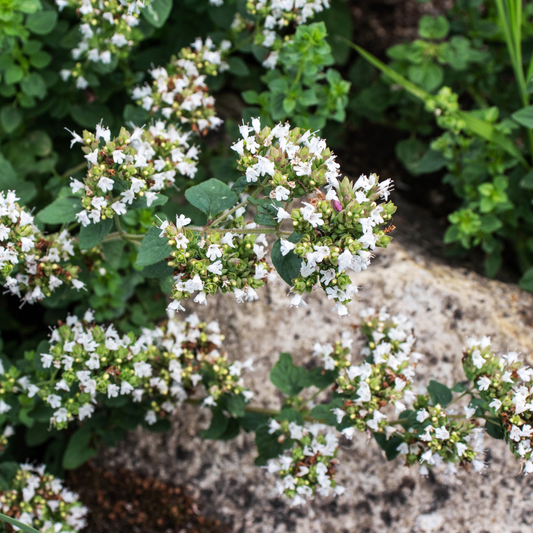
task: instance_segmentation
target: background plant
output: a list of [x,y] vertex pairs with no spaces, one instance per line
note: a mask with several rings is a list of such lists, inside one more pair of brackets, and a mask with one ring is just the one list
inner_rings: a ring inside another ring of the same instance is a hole
[[[523,273],[520,283],[525,290],[531,290],[532,261],[531,250],[531,155],[533,148],[530,115],[531,80],[533,69],[530,47],[533,14],[530,5],[512,0],[480,1],[459,1],[445,16],[421,18],[419,29],[420,39],[390,48],[386,53],[392,60],[388,66],[401,76],[395,76],[367,55],[370,62],[382,70],[386,75],[358,93],[349,105],[356,113],[407,130],[412,134],[396,146],[396,154],[410,172],[417,176],[444,170],[443,182],[450,185],[461,202],[460,207],[449,215],[450,226],[443,240],[456,248],[468,249],[479,246],[486,254],[485,267],[487,275],[494,276],[501,267],[505,249],[512,253],[513,260]],[[362,63],[356,63],[353,71],[360,84],[373,75]],[[434,131],[432,115],[444,133]],[[468,109],[467,121],[460,109]],[[408,92],[393,90],[399,87],[406,88]],[[514,83],[508,83],[508,77],[514,78]]]

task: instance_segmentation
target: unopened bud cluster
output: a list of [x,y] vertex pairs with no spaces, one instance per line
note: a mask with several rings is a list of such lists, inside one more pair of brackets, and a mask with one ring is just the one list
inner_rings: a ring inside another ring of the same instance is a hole
[[457,136],[466,126],[466,122],[457,115],[460,110],[458,101],[459,95],[455,93],[447,86],[441,88],[436,96],[426,101],[425,107],[426,111],[434,114],[438,125],[443,129],[450,130]]
[[317,493],[323,496],[342,494],[345,489],[334,481],[335,468],[337,461],[338,439],[335,432],[328,430],[326,426],[319,424],[307,424],[303,426],[295,422],[271,420],[270,422],[269,432],[278,436],[278,439],[291,439],[293,446],[289,451],[289,455],[282,455],[277,459],[270,460],[267,467],[269,473],[275,474],[281,478],[277,483],[277,490],[280,495],[284,495],[291,500],[291,506],[303,505]]
[[82,138],[74,132],[72,144],[80,142],[89,166],[84,182],[75,179],[71,179],[71,188],[75,194],[82,190],[82,210],[76,216],[78,221],[84,226],[118,215],[123,215],[136,198],[144,196],[148,207],[157,199],[158,192],[174,183],[177,174],[193,178],[197,170],[198,148],[188,142],[190,133],[184,133],[171,124],[159,121],[145,130],[136,127],[131,134],[125,127],[121,128],[118,136],[112,139],[110,130],[97,124],[95,134],[84,130]]
[[51,422],[56,428],[65,428],[72,419],[82,420],[91,417],[100,399],[126,396],[143,409],[145,422],[150,425],[174,412],[177,406],[194,393],[196,387],[201,381],[208,394],[203,404],[214,406],[223,400],[224,395],[242,395],[245,404],[253,396],[245,387],[240,376],[242,368],[251,368],[251,362],[229,364],[225,355],[219,351],[223,339],[217,322],[207,324],[200,321],[196,315],[190,315],[184,322],[172,319],[153,329],[145,328],[137,338],[133,333],[120,336],[111,324],[107,328],[93,324],[94,316],[89,310],[81,321],[72,315],[52,333],[49,353],[40,354],[43,368],[56,368],[60,372],[55,382],[42,387],[38,394],[55,410]]
[[183,299],[194,298],[194,302],[207,305],[207,296],[216,294],[219,290],[223,293],[232,292],[239,303],[258,299],[256,289],[263,286],[266,280],[275,280],[277,276],[265,259],[268,249],[268,244],[264,235],[243,234],[237,235],[228,230],[213,231],[203,235],[197,232],[185,229],[191,220],[181,215],[176,218],[176,223],[162,222],[160,238],[167,238],[169,243],[174,249],[168,264],[175,268],[174,285],[172,296],[173,300],[169,306],[169,310],[179,311],[184,309],[180,303]]
[[133,90],[132,97],[142,108],[148,111],[155,117],[161,117],[184,126],[200,135],[205,135],[209,130],[218,128],[223,122],[216,114],[214,97],[210,95],[205,80],[207,76],[215,76],[220,72],[229,68],[223,59],[231,44],[227,41],[222,41],[220,48],[216,47],[210,38],[205,39],[205,43],[199,38],[189,47],[183,48],[179,53],[178,57],[173,57],[166,67],[158,67],[149,71],[153,81],[151,86],[147,83],[141,87],[137,87]]
[[53,533],[58,532],[71,533],[79,531],[86,527],[86,516],[89,510],[79,502],[77,494],[63,487],[63,482],[49,474],[45,474],[45,465],[36,467],[29,464],[21,464],[19,470],[9,484],[10,488],[6,490],[0,490],[0,511],[8,516],[17,520],[44,533]]
[[[60,11],[65,7],[72,7],[81,17],[81,23],[79,29],[82,39],[72,51],[72,57],[76,61],[87,61],[104,65],[109,65],[114,60],[127,58],[132,47],[142,40],[143,36],[142,32],[138,29],[140,8],[144,7],[144,2],[139,0],[128,3],[117,0],[107,0],[103,2],[99,0],[55,0]],[[72,76],[76,81],[76,87],[81,90],[88,87],[89,83],[86,78],[86,65],[78,62],[73,69],[64,69],[60,73],[65,82]]]
[[34,217],[18,205],[15,191],[2,192],[0,194],[0,278],[5,279],[4,286],[13,294],[31,304],[41,300],[49,295],[65,283],[73,285],[77,289],[83,288],[85,284],[77,279],[79,268],[67,262],[74,254],[73,241],[67,231],[44,236],[34,224]]

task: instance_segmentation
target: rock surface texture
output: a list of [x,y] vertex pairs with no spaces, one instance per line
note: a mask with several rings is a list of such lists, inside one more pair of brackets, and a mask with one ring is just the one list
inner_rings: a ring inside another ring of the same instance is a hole
[[[186,404],[175,417],[172,429],[168,434],[132,433],[124,443],[102,455],[100,461],[108,468],[121,466],[180,485],[187,485],[203,507],[202,513],[216,515],[232,532],[371,533],[393,532],[398,533],[462,532],[477,533],[525,533],[533,530],[533,477],[520,476],[518,464],[502,441],[487,440],[491,447],[485,458],[491,466],[483,475],[462,472],[453,479],[434,477],[422,478],[415,469],[407,469],[399,461],[387,462],[375,443],[362,434],[356,434],[352,442],[342,438],[337,480],[346,487],[346,494],[336,499],[316,499],[307,507],[291,509],[275,492],[273,477],[253,465],[254,454],[253,435],[242,435],[230,442],[201,441],[198,433],[208,425],[209,413]],[[464,378],[461,366],[462,349],[467,336],[491,335],[494,350],[518,350],[527,361],[533,350],[533,297],[514,286],[486,279],[466,270],[450,268],[396,243],[378,254],[372,266],[355,279],[361,288],[360,301],[350,304],[351,316],[340,319],[331,311],[332,305],[322,294],[309,295],[307,308],[289,309],[284,283],[262,290],[258,302],[238,305],[229,295],[212,300],[208,306],[196,309],[202,319],[218,319],[226,336],[225,347],[231,359],[244,359],[255,355],[255,372],[243,375],[256,396],[254,404],[278,408],[280,397],[267,377],[280,351],[290,351],[298,364],[310,361],[314,342],[336,341],[342,331],[359,322],[358,313],[365,306],[385,306],[393,313],[404,313],[413,319],[418,340],[416,349],[427,355],[419,364],[416,384],[422,386],[433,378],[450,385]],[[359,338],[354,345],[353,360],[358,361]]]

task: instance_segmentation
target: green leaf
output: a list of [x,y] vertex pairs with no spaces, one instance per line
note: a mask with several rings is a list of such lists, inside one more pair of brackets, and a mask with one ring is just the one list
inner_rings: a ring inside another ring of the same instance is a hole
[[333,408],[342,408],[343,400],[340,398],[335,398],[331,403],[325,404],[321,404],[314,407],[311,412],[312,417],[318,420],[322,420],[328,425],[336,427],[337,423],[336,415],[332,411]]
[[520,186],[525,189],[533,189],[533,169],[532,169],[523,177],[519,183]]
[[453,398],[453,394],[450,388],[443,384],[433,380],[431,380],[429,385],[427,388],[429,394],[435,407],[438,403],[439,405],[444,408],[451,402]]
[[256,431],[255,441],[259,455],[255,460],[255,464],[258,466],[264,466],[268,459],[274,458],[279,456],[287,449],[291,447],[293,442],[291,439],[285,439],[281,442],[278,441],[279,433],[277,432],[270,433],[268,426],[261,426]]
[[295,396],[307,385],[307,370],[301,366],[297,366],[293,364],[292,356],[288,353],[281,353],[277,362],[271,370],[270,373],[270,380],[282,393],[288,396]]
[[257,206],[257,213],[253,221],[260,225],[269,226],[276,226],[277,224],[276,215],[277,217],[277,208],[270,203],[267,203]]
[[244,189],[250,185],[250,182],[248,182],[246,176],[242,176],[238,178],[236,182],[232,185],[231,190],[236,192],[237,193],[241,193]]
[[447,165],[447,161],[444,157],[441,152],[430,149],[424,155],[419,161],[415,171],[419,174],[423,174],[432,173],[442,169]]
[[115,240],[113,241],[105,242],[101,244],[101,248],[106,264],[106,268],[112,270],[117,270],[120,266],[120,265],[124,251],[125,244],[123,240]]
[[308,372],[306,380],[306,387],[314,386],[320,389],[324,389],[334,383],[338,376],[338,372],[331,370],[326,370],[320,366],[315,368]]
[[533,292],[533,267],[532,267],[527,270],[526,271],[520,279],[519,282],[520,287],[525,290],[531,292]]
[[147,266],[141,271],[141,276],[148,278],[163,278],[168,276],[172,276],[174,268],[169,266],[166,262],[162,261],[155,264]]
[[231,394],[228,399],[226,403],[228,411],[233,415],[237,417],[242,417],[245,413],[244,409],[246,404],[244,396],[242,394],[234,395],[236,394]]
[[289,114],[293,112],[296,105],[296,101],[294,98],[290,97],[285,97],[283,101],[283,108],[286,113]]
[[486,420],[484,427],[490,437],[500,440],[503,440],[505,435],[502,425],[491,420]]
[[302,414],[297,410],[293,408],[287,407],[283,407],[280,412],[275,418],[281,421],[284,420],[291,422],[295,422],[300,425],[304,425],[304,419]]
[[395,149],[396,155],[408,171],[416,175],[418,172],[418,167],[419,163],[427,149],[427,144],[416,138],[408,138],[410,139],[405,139],[397,143]]
[[230,189],[226,184],[216,179],[212,178],[196,186],[187,189],[185,193],[186,199],[194,206],[207,215],[208,219],[212,218],[223,211],[232,207],[238,202],[238,195]]
[[62,465],[66,470],[76,469],[94,456],[97,452],[96,448],[91,447],[92,432],[86,429],[78,429],[71,437],[68,443],[67,447],[63,456]]
[[533,92],[533,75],[528,82],[526,87],[526,91],[528,94],[532,94]]
[[38,50],[30,55],[30,61],[31,65],[38,69],[42,69],[49,65],[53,57],[48,53],[44,51]]
[[441,15],[436,17],[426,16],[422,17],[419,23],[419,35],[424,38],[431,39],[440,39],[444,38],[448,34],[449,28],[449,23],[447,19]]
[[241,58],[233,56],[229,58],[227,62],[229,66],[229,72],[236,76],[242,77],[246,77],[250,75],[250,70],[246,64]]
[[461,383],[456,383],[450,390],[457,393],[462,393],[466,391],[467,389],[467,387]]
[[530,105],[512,114],[512,118],[521,125],[529,129],[533,129],[533,105]]
[[137,105],[127,104],[124,108],[123,117],[125,122],[127,123],[131,122],[137,126],[141,127],[149,122],[150,117],[148,112]]
[[385,433],[373,432],[373,436],[378,444],[385,452],[387,460],[391,461],[396,458],[399,454],[398,446],[404,441],[402,437],[396,436],[391,436],[388,440]]
[[136,266],[145,266],[152,265],[161,261],[170,256],[172,249],[165,237],[159,237],[161,230],[153,225],[145,235],[138,254],[136,262]]
[[16,65],[11,65],[5,70],[4,77],[5,82],[9,85],[19,82],[24,76],[24,72],[22,68]]
[[34,13],[42,9],[42,5],[40,0],[20,0],[16,5],[18,10],[24,13],[29,14]]
[[45,82],[43,78],[39,73],[32,73],[21,81],[21,87],[25,94],[36,97],[42,100],[46,95],[47,91]]
[[38,35],[45,35],[51,32],[54,28],[56,24],[58,17],[58,13],[54,10],[48,10],[35,13],[28,16],[26,20],[26,25],[31,32]]
[[[0,465],[0,475],[7,483],[11,484],[17,473],[20,469],[20,465],[13,461],[3,461]],[[9,490],[11,487],[6,488],[2,487],[2,490]]]
[[270,419],[268,415],[261,413],[249,412],[245,412],[243,417],[240,417],[240,422],[242,427],[246,432],[255,431],[262,426],[266,425]]
[[27,446],[32,447],[39,446],[43,444],[49,440],[54,434],[53,430],[50,430],[50,422],[46,423],[35,423],[33,427],[26,429],[25,436],[25,442]]
[[49,353],[49,342],[43,339],[38,345],[35,352],[33,359],[33,365],[36,371],[41,372],[51,372],[51,368],[46,370],[42,365],[41,354],[44,353]]
[[112,219],[106,219],[95,224],[91,224],[80,229],[79,238],[79,247],[84,250],[88,250],[101,243],[104,238],[109,234],[113,225]]
[[75,220],[75,215],[82,210],[81,199],[77,197],[66,197],[64,198],[60,198],[51,203],[37,214],[38,219],[45,224],[58,224],[67,223]]
[[249,90],[242,92],[241,95],[244,101],[249,104],[259,104],[260,102],[259,94],[256,91],[252,90]]
[[157,28],[162,28],[169,16],[172,9],[173,4],[172,0],[153,0],[149,5],[142,9],[142,14],[149,24]]
[[481,223],[480,230],[486,233],[492,233],[497,230],[501,228],[503,224],[500,219],[493,215],[485,215],[480,218]]
[[[278,239],[274,244],[271,253],[272,262],[277,271],[280,276],[287,284],[292,285],[292,280],[299,275],[302,259],[295,254],[292,250],[284,256],[281,253],[281,239]],[[295,244],[301,240],[302,236],[294,232],[287,240]]]
[[0,520],[10,524],[17,527],[26,533],[40,533],[39,531],[25,524],[2,513],[0,513]]
[[212,410],[212,416],[211,423],[208,429],[201,432],[202,439],[217,439],[221,437],[227,429],[228,425],[228,418],[223,414],[223,410],[218,407]]
[[421,65],[411,65],[408,69],[408,78],[426,91],[431,92],[440,87],[442,84],[444,77],[444,70],[440,65],[433,63],[425,63]]
[[93,131],[96,125],[102,120],[105,126],[112,127],[114,122],[113,115],[107,106],[96,102],[91,104],[73,105],[70,110],[70,113],[74,121],[81,126],[90,130]]
[[0,112],[0,123],[2,127],[6,133],[11,133],[17,129],[21,123],[22,119],[22,116],[19,110],[15,107],[11,105],[3,106]]

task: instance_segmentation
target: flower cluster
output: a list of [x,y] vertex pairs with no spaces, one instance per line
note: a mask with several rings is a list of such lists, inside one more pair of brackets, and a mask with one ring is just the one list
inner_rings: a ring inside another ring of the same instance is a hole
[[485,401],[489,412],[488,423],[495,422],[501,425],[511,450],[520,461],[525,475],[533,472],[532,440],[533,434],[533,388],[530,383],[533,378],[533,369],[523,364],[516,352],[509,352],[500,357],[495,356],[491,349],[490,338],[484,337],[480,340],[473,338],[468,339],[468,346],[464,353],[463,366],[466,376],[473,382],[481,399]]
[[72,178],[71,187],[75,194],[81,191],[83,196],[82,203],[83,210],[76,215],[78,221],[84,226],[118,215],[125,214],[128,206],[136,199],[144,196],[148,207],[157,199],[159,191],[174,183],[177,174],[193,178],[197,170],[198,147],[189,144],[190,133],[183,133],[173,125],[158,121],[146,130],[135,128],[132,134],[125,128],[121,128],[118,136],[112,139],[110,130],[97,124],[95,134],[84,130],[82,138],[74,132],[71,145],[77,142],[81,142],[89,167],[84,182]]
[[251,362],[229,364],[225,355],[219,352],[223,338],[217,322],[201,323],[196,315],[190,315],[184,322],[172,319],[153,329],[144,329],[138,338],[132,333],[120,336],[111,324],[107,328],[93,324],[94,316],[89,310],[81,320],[74,316],[68,317],[66,323],[55,329],[52,334],[49,353],[40,354],[43,368],[54,367],[61,371],[56,383],[42,388],[39,394],[55,411],[51,420],[55,427],[65,428],[70,420],[76,418],[80,420],[91,417],[99,400],[98,394],[113,398],[126,395],[143,408],[145,421],[150,425],[174,412],[177,406],[193,394],[198,383],[202,382],[208,393],[203,405],[214,406],[222,401],[224,394],[241,395],[245,404],[253,396],[244,386],[240,375],[243,368],[251,368]]
[[[429,398],[420,395],[414,405],[415,411],[412,416],[413,427],[408,431],[396,433],[396,439],[403,439],[396,449],[403,457],[407,465],[420,464],[420,474],[427,475],[429,467],[444,469],[444,474],[456,474],[458,465],[468,470],[468,465],[472,464],[476,472],[480,472],[486,467],[481,457],[484,453],[484,428],[478,427],[477,423],[468,418],[456,420],[452,418],[450,412],[445,410],[438,404],[433,406],[429,404]],[[466,417],[471,417],[476,410],[472,408]]]
[[309,424],[302,426],[295,422],[272,420],[270,422],[269,433],[279,434],[279,438],[288,438],[295,442],[289,455],[282,455],[277,459],[270,460],[267,467],[269,473],[274,473],[280,476],[281,480],[277,482],[277,491],[292,500],[292,506],[301,505],[312,499],[315,493],[325,496],[332,494],[339,495],[345,491],[344,487],[336,484],[334,477],[338,445],[338,439],[335,433],[330,430],[326,431],[326,426],[319,424]]
[[[35,397],[39,391],[39,387],[31,382],[34,376],[26,375],[14,365],[6,363],[10,365],[5,369],[5,364],[0,361],[0,416],[2,416],[2,425],[7,421],[14,422],[12,414],[17,412],[18,405],[22,403],[28,403],[27,400]],[[6,446],[8,438],[14,434],[12,426],[8,424],[4,427],[2,435],[0,438],[0,452]]]
[[239,128],[242,139],[232,145],[232,149],[239,154],[238,169],[245,173],[247,182],[251,184],[259,181],[269,183],[272,187],[271,197],[279,201],[287,201],[292,198],[301,196],[325,185],[337,183],[340,176],[339,166],[335,161],[335,157],[326,145],[325,141],[309,131],[305,132],[299,128],[290,129],[290,123],[279,124],[273,128],[266,127],[261,129],[260,118],[254,118],[251,126],[242,124]]
[[88,510],[78,500],[78,495],[63,487],[62,481],[45,472],[45,465],[36,467],[28,464],[21,464],[19,470],[11,481],[9,490],[0,491],[0,510],[9,516],[44,533],[65,532],[76,532],[86,527],[86,517]]
[[340,317],[348,314],[347,305],[357,292],[357,286],[353,284],[347,272],[351,270],[358,273],[369,265],[374,247],[386,247],[391,239],[386,230],[381,230],[380,226],[389,222],[396,208],[392,202],[376,204],[380,197],[387,197],[390,179],[379,184],[376,174],[368,178],[363,175],[354,184],[345,178],[341,184],[332,185],[326,195],[319,192],[299,209],[293,209],[290,215],[281,207],[278,211],[278,219],[291,218],[294,230],[301,238],[298,242],[281,241],[281,252],[284,256],[292,250],[302,261],[298,277],[294,279],[292,289],[296,294],[294,305],[301,304],[301,295],[321,286],[329,298],[336,302],[333,311],[337,311]]
[[6,280],[4,286],[12,293],[30,304],[39,301],[48,296],[59,287],[66,283],[71,283],[77,290],[84,288],[84,284],[77,279],[79,268],[66,262],[74,255],[74,248],[73,241],[68,232],[64,231],[46,236],[42,234],[34,224],[34,217],[17,204],[18,199],[13,191],[2,192],[0,194],[0,276]]
[[317,342],[312,349],[314,349],[313,356],[321,356],[323,361],[323,368],[326,370],[336,370],[340,372],[343,368],[349,367],[351,364],[351,356],[350,352],[353,342],[353,338],[349,332],[346,331],[341,334],[341,340],[336,342],[335,345],[329,343],[321,344]]
[[411,390],[416,366],[422,355],[414,351],[415,338],[412,332],[412,324],[404,315],[391,316],[383,310],[376,312],[372,307],[361,312],[363,320],[362,330],[367,338],[367,342],[361,353],[367,359],[361,365],[349,365],[345,361],[336,382],[337,390],[342,402],[340,406],[333,409],[335,415],[344,435],[351,440],[356,429],[360,431],[371,430],[375,432],[385,431],[388,437],[397,429],[387,424],[387,416],[381,410],[390,404],[394,406],[397,414],[407,409],[402,400],[410,404],[416,399]]
[[277,275],[265,260],[268,248],[268,244],[264,235],[236,235],[230,230],[211,231],[205,235],[186,229],[191,220],[181,215],[176,220],[176,225],[167,221],[162,223],[160,237],[167,238],[170,245],[175,248],[168,263],[175,268],[174,285],[172,296],[173,300],[169,306],[170,310],[179,311],[184,309],[180,301],[194,296],[194,303],[207,304],[207,295],[215,295],[220,288],[222,293],[233,292],[238,302],[258,300],[256,289],[264,285],[267,280],[274,281]]
[[[72,50],[72,58],[77,61],[82,60],[105,65],[111,64],[114,58],[119,59],[126,58],[132,47],[142,40],[143,34],[137,27],[139,23],[139,9],[144,6],[143,2],[138,0],[128,4],[119,0],[107,0],[103,2],[99,0],[55,0],[60,11],[67,6],[75,9],[77,13],[81,15],[81,22],[79,29],[82,38],[77,47]],[[77,63],[73,69],[64,69],[60,73],[65,82],[72,76],[76,81],[76,88],[85,89],[89,84],[85,76],[85,68],[81,63]]]
[[224,40],[218,50],[211,39],[207,38],[204,43],[199,37],[190,47],[184,48],[180,51],[178,57],[173,57],[166,68],[158,67],[149,71],[153,81],[153,86],[146,84],[133,90],[132,97],[142,108],[150,112],[154,117],[161,117],[188,127],[193,131],[201,135],[206,134],[209,130],[218,128],[223,122],[216,114],[214,97],[209,95],[208,88],[205,82],[206,76],[213,76],[228,68],[223,59],[225,53],[232,44]]
[[283,46],[283,39],[277,32],[293,24],[297,25],[304,24],[317,13],[321,12],[325,9],[330,7],[329,0],[247,0],[247,11],[260,19],[261,31],[257,31],[255,39],[255,44],[261,45],[272,50],[263,63],[264,68],[274,69],[279,59],[279,54],[278,50]]
[[276,459],[271,459],[268,463],[268,473],[279,475],[282,479],[276,483],[279,494],[283,494],[292,501],[292,506],[303,505],[317,493],[322,496],[339,495],[344,492],[344,488],[335,482],[335,467],[337,463],[337,450],[340,442],[336,434],[321,424],[312,424],[300,425],[296,422],[291,422],[287,420],[279,421],[271,419],[268,433],[279,435],[279,438],[291,439],[294,445],[290,451],[290,455],[281,455]]

